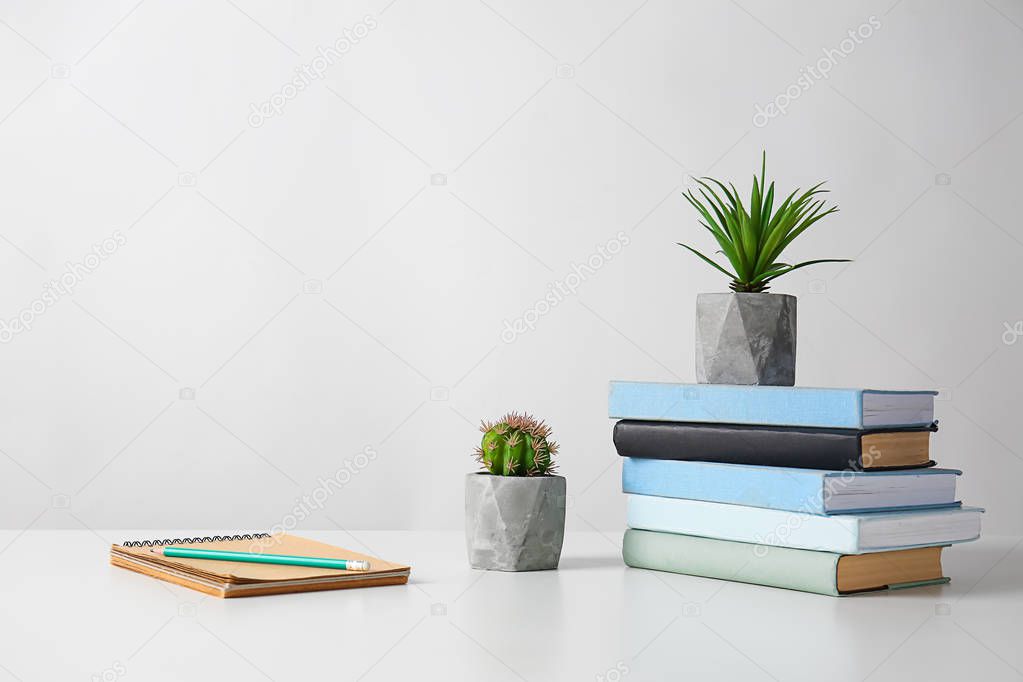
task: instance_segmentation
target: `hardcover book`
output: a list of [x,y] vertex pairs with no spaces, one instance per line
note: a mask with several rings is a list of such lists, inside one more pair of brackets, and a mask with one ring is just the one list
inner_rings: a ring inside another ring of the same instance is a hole
[[616,419],[799,426],[859,429],[883,427],[926,427],[934,421],[934,391],[883,391],[860,389],[722,385],[718,384],[685,384],[617,381],[610,384],[609,401],[609,416]]
[[687,499],[801,512],[820,515],[958,505],[955,498],[958,470],[937,469],[867,472],[835,471],[698,462],[623,458],[622,487],[625,493]]
[[916,547],[946,545],[973,540],[979,537],[982,509],[969,507],[847,514],[826,516],[740,505],[642,495],[630,495],[627,504],[627,525],[631,528],[843,554],[858,554]]
[[623,557],[627,566],[728,580],[837,596],[882,589],[894,589],[948,583],[948,579],[942,575],[940,546],[855,555],[767,546],[684,535],[630,529],[626,531],[623,544]]
[[625,420],[615,423],[613,438],[618,454],[627,457],[654,459],[687,460],[831,470],[875,470],[933,466],[929,453],[930,432],[938,430],[936,422],[924,427],[876,430],[703,423]]

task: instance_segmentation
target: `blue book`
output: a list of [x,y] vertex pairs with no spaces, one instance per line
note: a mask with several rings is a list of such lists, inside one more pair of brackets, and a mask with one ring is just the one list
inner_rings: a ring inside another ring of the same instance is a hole
[[959,507],[906,511],[832,515],[818,515],[748,506],[643,495],[629,495],[627,507],[627,521],[630,528],[768,545],[846,554],[855,554],[951,544],[973,540],[979,537],[982,508]]
[[927,427],[934,421],[934,391],[883,391],[864,389],[726,385],[716,384],[686,384],[612,381],[609,392],[609,417],[614,419],[800,426],[861,429],[885,427]]
[[643,459],[627,457],[623,461],[622,488],[625,493],[687,499],[799,512],[818,515],[958,506],[955,498],[958,469],[923,469],[867,472],[837,471],[729,464],[708,462]]

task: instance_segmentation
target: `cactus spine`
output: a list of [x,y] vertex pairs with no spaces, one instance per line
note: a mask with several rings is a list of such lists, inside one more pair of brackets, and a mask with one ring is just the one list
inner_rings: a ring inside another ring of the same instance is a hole
[[541,476],[556,473],[553,458],[559,446],[548,438],[552,432],[549,426],[529,415],[510,412],[495,423],[483,421],[480,428],[484,435],[475,453],[476,458],[490,474],[505,476]]

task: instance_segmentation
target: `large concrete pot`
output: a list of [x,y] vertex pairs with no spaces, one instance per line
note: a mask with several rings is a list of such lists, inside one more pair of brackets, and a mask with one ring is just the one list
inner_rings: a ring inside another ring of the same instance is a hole
[[753,293],[706,293],[697,295],[696,336],[696,361],[697,379],[699,383],[792,386],[795,382],[796,336],[796,297],[783,294]]
[[564,537],[566,482],[562,476],[542,476],[530,477],[498,476],[487,473],[473,473],[466,476],[465,489],[466,541],[470,565],[475,569],[510,571],[524,571],[554,569],[558,566]]

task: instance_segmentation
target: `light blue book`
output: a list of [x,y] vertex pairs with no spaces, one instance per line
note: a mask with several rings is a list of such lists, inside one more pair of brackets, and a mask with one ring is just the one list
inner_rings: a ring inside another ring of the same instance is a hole
[[718,384],[686,384],[612,381],[609,392],[609,417],[615,419],[774,425],[863,429],[870,428],[928,426],[934,421],[934,391],[883,391],[864,389],[726,385]]
[[689,461],[642,459],[626,457],[623,462],[622,487],[624,493],[688,499],[800,512],[815,515],[958,506],[955,498],[957,478],[962,472],[950,469],[919,469],[868,472],[832,471]]
[[768,545],[846,554],[858,554],[926,546],[941,546],[973,540],[979,538],[982,509],[967,507],[835,515],[828,516],[729,504],[643,495],[629,495],[627,509],[628,526],[632,528]]

